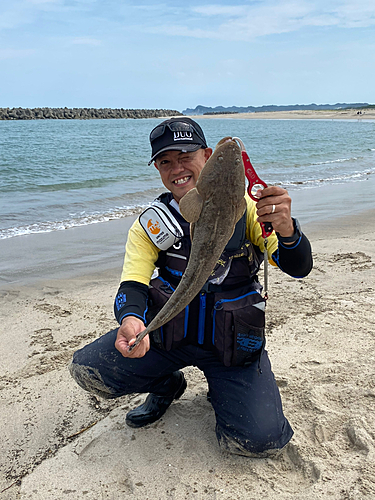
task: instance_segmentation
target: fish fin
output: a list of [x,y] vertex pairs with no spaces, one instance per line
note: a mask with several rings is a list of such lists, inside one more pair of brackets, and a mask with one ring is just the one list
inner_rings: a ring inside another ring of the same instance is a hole
[[185,219],[190,223],[198,221],[202,210],[203,204],[203,200],[197,189],[193,188],[184,195],[181,199],[179,203],[180,212]]
[[218,142],[215,148],[216,149],[221,145],[226,142],[228,142],[232,141],[232,137],[228,136],[226,137],[225,137]]
[[193,239],[194,233],[195,223],[191,223],[190,226],[190,235],[192,241]]
[[238,222],[241,218],[245,212],[245,211],[247,208],[247,204],[245,198],[243,198],[240,205],[237,213],[236,222]]

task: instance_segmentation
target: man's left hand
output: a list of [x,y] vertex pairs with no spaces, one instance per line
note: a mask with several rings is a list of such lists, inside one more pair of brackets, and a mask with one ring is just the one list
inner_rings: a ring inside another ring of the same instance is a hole
[[291,217],[291,198],[286,190],[278,186],[268,186],[267,188],[258,191],[259,200],[256,204],[258,218],[258,222],[268,222],[272,223],[273,229],[283,237],[288,237],[293,235],[294,231],[294,226]]

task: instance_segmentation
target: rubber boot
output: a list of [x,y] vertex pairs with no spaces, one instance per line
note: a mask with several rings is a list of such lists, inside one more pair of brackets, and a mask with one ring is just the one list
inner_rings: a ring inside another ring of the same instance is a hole
[[175,384],[175,388],[173,392],[170,396],[160,396],[150,393],[143,404],[128,412],[126,416],[126,424],[131,427],[136,428],[145,426],[154,422],[161,418],[173,401],[174,400],[180,398],[186,389],[187,385],[183,372],[179,371],[173,373],[171,377],[176,379]]

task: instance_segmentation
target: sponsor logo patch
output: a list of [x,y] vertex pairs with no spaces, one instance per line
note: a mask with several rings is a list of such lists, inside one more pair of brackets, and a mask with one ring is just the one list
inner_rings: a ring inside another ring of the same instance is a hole
[[160,230],[161,230],[160,227],[159,221],[154,221],[151,219],[150,218],[147,224],[147,227],[151,234],[155,235],[159,234]]
[[189,131],[176,131],[178,132],[174,132],[174,141],[185,140],[193,140],[193,133]]
[[117,310],[119,311],[121,308],[126,302],[126,294],[122,293],[119,293],[117,296],[115,301]]

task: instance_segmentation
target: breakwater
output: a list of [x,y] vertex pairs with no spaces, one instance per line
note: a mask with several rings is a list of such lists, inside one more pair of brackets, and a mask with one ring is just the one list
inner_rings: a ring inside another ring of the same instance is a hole
[[131,119],[152,118],[156,118],[172,116],[182,116],[181,112],[175,110],[161,109],[138,109],[108,108],[51,108],[46,107],[42,108],[0,108],[0,120],[23,120],[46,119],[117,119],[126,118]]

